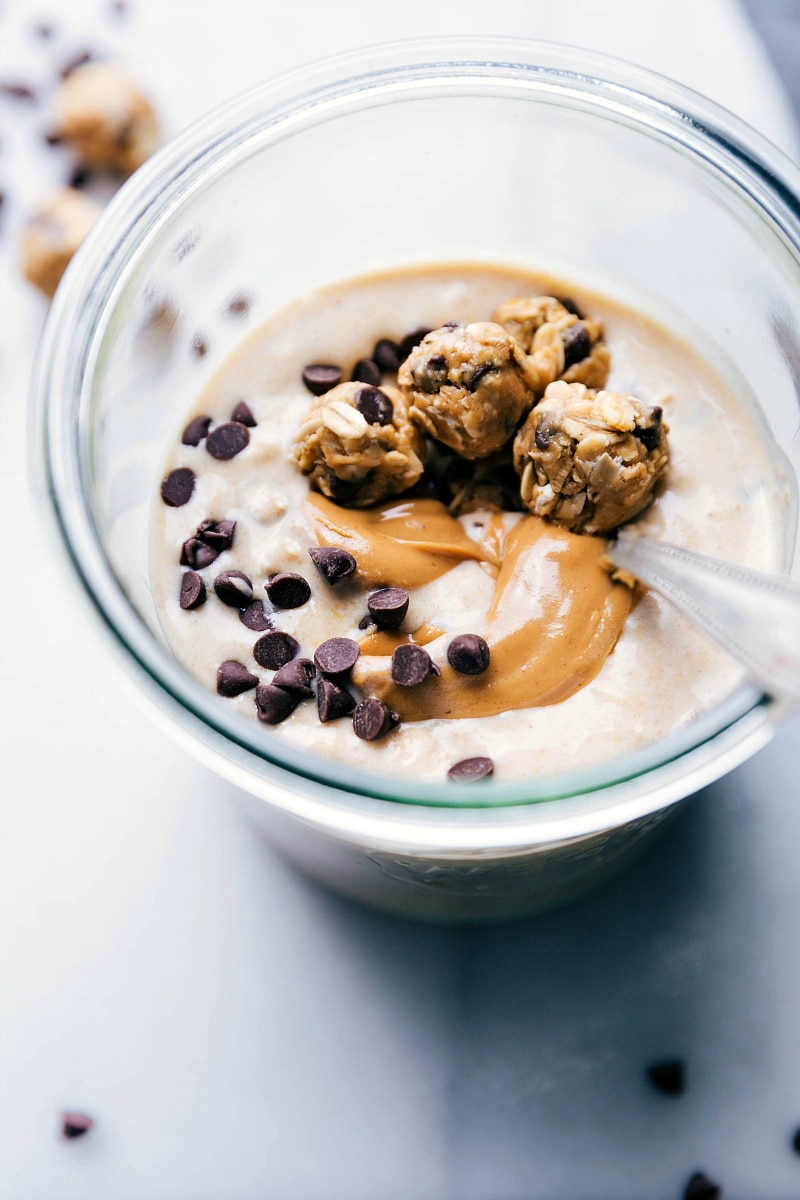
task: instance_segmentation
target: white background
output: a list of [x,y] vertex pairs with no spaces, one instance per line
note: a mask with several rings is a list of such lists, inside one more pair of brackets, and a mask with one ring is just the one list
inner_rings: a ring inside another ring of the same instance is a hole
[[[719,0],[491,1],[133,0],[125,16],[101,0],[8,0],[0,6],[0,76],[37,84],[40,104],[0,100],[0,416],[0,631],[3,678],[0,754],[2,835],[0,1069],[0,1198],[16,1200],[672,1200],[698,1168],[724,1183],[726,1200],[791,1200],[800,1196],[800,1159],[789,1142],[800,1121],[800,803],[796,718],[761,755],[704,793],[636,867],[582,903],[537,919],[485,929],[431,929],[372,914],[324,893],[284,865],[241,818],[233,789],[199,768],[141,716],[51,559],[26,482],[26,389],[45,303],[18,275],[18,229],[34,199],[68,172],[65,157],[40,142],[55,66],[85,47],[122,56],[155,96],[169,134],[237,90],[325,53],[398,37],[452,32],[531,36],[589,46],[656,68],[720,99],[794,154],[794,126],[773,74],[738,7]],[[689,1090],[677,1100],[656,1094],[642,1078],[645,1063],[675,1054],[687,1058]],[[67,1144],[56,1137],[61,1108],[88,1110],[98,1122],[90,1136]],[[54,25],[48,42],[32,33],[42,19]]]

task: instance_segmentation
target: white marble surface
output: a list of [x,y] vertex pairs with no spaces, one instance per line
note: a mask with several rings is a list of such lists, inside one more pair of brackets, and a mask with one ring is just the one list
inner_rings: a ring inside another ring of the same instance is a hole
[[[637,866],[591,898],[560,912],[505,927],[448,930],[398,923],[326,895],[285,866],[242,822],[229,787],[197,766],[146,723],[51,561],[25,481],[26,386],[45,305],[17,276],[15,239],[25,208],[66,170],[62,157],[38,143],[44,110],[5,100],[0,107],[0,187],[7,195],[0,234],[0,506],[2,514],[0,780],[2,791],[0,930],[0,1197],[4,1200],[610,1200],[672,1200],[697,1168],[724,1182],[726,1200],[792,1200],[800,1195],[800,1159],[788,1142],[800,1119],[800,792],[795,718],[766,750],[702,796]],[[128,15],[113,15],[104,0],[6,0],[0,6],[0,79],[51,80],[52,66],[87,46],[122,54],[156,94],[170,132],[246,85],[326,52],[415,33],[492,32],[575,42],[634,59],[714,95],[793,152],[795,132],[784,99],[738,8],[721,0],[492,1],[132,0]],[[677,1053],[689,1061],[689,1088],[680,1099],[663,1098],[642,1081],[645,1062]],[[98,1119],[91,1136],[66,1144],[55,1136],[60,1108],[85,1109]],[[47,43],[30,32],[44,18],[55,27]]]

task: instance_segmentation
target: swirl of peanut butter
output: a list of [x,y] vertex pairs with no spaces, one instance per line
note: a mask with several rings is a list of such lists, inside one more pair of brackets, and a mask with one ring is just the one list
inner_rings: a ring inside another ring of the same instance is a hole
[[[608,545],[603,539],[573,534],[532,515],[524,515],[504,539],[493,600],[482,627],[443,633],[427,624],[418,631],[366,635],[353,678],[363,690],[384,700],[406,720],[477,717],[559,702],[578,691],[595,676],[615,646],[632,605],[631,589],[614,582],[600,563]],[[440,502],[428,499],[406,501],[370,510],[346,510],[315,494],[310,499],[313,525],[321,544],[339,546],[355,554],[363,578],[370,583],[408,587],[423,586],[466,559],[493,564],[498,538],[476,543]],[[424,645],[442,673],[413,688],[398,687],[391,681],[390,656],[395,645],[410,640]],[[447,646],[458,631],[480,634],[489,643],[491,659],[488,670],[480,676],[460,676],[447,663]]]

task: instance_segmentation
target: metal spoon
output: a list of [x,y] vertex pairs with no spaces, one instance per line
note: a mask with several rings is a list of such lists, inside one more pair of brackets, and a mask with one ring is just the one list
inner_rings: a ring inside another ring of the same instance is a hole
[[621,530],[607,551],[614,564],[664,596],[737,659],[765,692],[779,700],[800,705],[800,588],[781,577],[756,571],[652,539],[629,530]]

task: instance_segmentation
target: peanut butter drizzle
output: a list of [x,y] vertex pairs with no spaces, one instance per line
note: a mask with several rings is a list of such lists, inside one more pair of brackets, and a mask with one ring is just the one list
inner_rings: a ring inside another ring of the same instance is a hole
[[309,493],[308,504],[315,533],[321,545],[338,547],[349,551],[357,560],[359,578],[370,584],[414,588],[432,581],[463,560],[493,561],[492,552],[473,541],[441,502],[430,498],[390,502],[371,509],[344,509],[318,493]]
[[401,630],[375,630],[365,636],[359,643],[362,654],[370,656],[391,656],[396,647],[403,644],[413,643],[420,646],[424,646],[445,634],[439,627],[425,623],[412,632],[405,632]]
[[[629,588],[613,583],[600,561],[608,546],[603,539],[573,534],[527,514],[506,537],[493,601],[487,615],[485,628],[470,630],[485,637],[491,649],[491,664],[484,674],[473,678],[455,673],[445,659],[451,634],[430,640],[428,626],[419,630],[442,674],[412,688],[399,687],[391,682],[389,654],[402,641],[417,641],[416,633],[370,634],[362,642],[362,655],[354,670],[354,681],[367,692],[383,699],[406,720],[477,717],[518,709],[557,703],[579,690],[596,675],[621,633],[633,600]],[[395,583],[399,576],[391,538],[385,529],[373,551],[383,556],[380,581]],[[425,505],[424,516],[434,516],[433,505],[441,509],[444,529],[451,520],[437,501],[405,501],[401,531],[410,527],[417,505]],[[370,527],[362,512],[356,514],[359,539]],[[425,575],[421,563],[413,577],[425,582],[443,572],[436,563],[436,575]],[[344,528],[353,511],[339,510],[338,528]],[[400,555],[405,557],[407,545],[401,540]],[[479,557],[487,552],[474,544]]]

